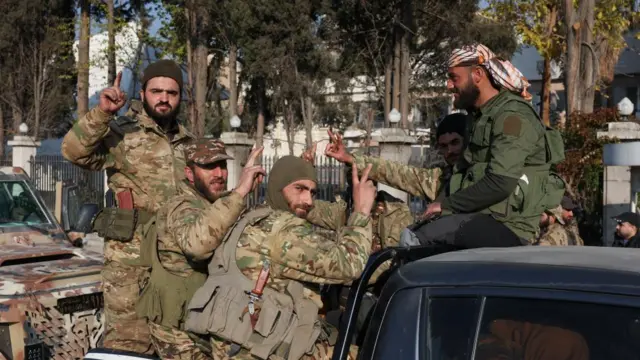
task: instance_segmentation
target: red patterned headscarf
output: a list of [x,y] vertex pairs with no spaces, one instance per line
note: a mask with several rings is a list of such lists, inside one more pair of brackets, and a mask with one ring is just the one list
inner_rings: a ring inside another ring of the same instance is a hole
[[448,63],[448,67],[467,66],[477,65],[482,66],[487,69],[493,80],[499,85],[521,96],[529,102],[532,98],[526,89],[531,85],[523,75],[511,62],[497,58],[495,54],[487,47],[481,44],[474,45],[468,45],[453,51]]

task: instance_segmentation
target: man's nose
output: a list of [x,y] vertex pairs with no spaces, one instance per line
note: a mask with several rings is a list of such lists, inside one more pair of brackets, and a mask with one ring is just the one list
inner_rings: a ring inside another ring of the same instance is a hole
[[447,88],[450,92],[451,91],[455,88],[454,87],[453,83],[451,79],[448,79],[447,82]]

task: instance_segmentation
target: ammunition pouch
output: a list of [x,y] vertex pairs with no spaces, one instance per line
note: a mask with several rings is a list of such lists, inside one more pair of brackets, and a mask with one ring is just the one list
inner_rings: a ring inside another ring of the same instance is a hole
[[131,241],[135,232],[137,226],[144,224],[151,219],[153,214],[144,210],[134,209],[108,208],[104,208],[96,215],[93,221],[93,231],[98,233],[98,235],[106,239],[124,242]]

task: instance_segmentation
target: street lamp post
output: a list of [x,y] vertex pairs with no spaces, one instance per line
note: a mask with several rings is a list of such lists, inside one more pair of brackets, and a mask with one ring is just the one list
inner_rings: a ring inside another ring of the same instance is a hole
[[626,122],[627,117],[631,115],[634,109],[634,105],[631,101],[631,100],[626,97],[620,101],[617,105],[618,112],[622,115]]
[[395,124],[391,126],[393,126],[398,123],[401,119],[401,113],[395,108],[394,108],[389,112],[388,116],[390,124]]
[[236,115],[234,115],[230,120],[230,125],[234,132],[241,126],[241,119]]

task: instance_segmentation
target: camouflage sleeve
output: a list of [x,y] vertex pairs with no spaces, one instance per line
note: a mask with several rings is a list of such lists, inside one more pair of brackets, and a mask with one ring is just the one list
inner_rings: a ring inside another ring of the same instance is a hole
[[178,245],[186,257],[194,261],[201,261],[210,258],[215,250],[221,243],[226,233],[240,216],[245,206],[243,197],[234,191],[230,195],[220,198],[212,204],[195,199],[190,201],[184,201],[167,214],[167,232],[176,239]]
[[372,233],[370,218],[361,213],[354,213],[350,217],[346,226],[341,229],[337,235],[337,239],[331,238],[323,233],[314,231],[310,223],[306,222],[302,224],[296,221],[283,225],[274,235],[271,250],[271,257],[275,264],[280,264],[281,276],[292,279],[321,284],[332,284],[347,283],[358,278],[364,269],[371,251]]
[[409,193],[415,196],[421,196],[433,201],[437,195],[439,179],[443,171],[439,168],[419,168],[378,158],[354,154],[354,162],[359,171],[364,170],[368,164],[373,164],[369,177],[374,180]]
[[62,155],[69,161],[80,167],[91,170],[101,170],[106,168],[112,166],[109,162],[110,154],[102,143],[102,139],[106,136],[109,131],[108,123],[112,116],[95,107],[84,116],[78,120],[64,137],[61,148]]
[[323,227],[323,228],[336,231],[346,224],[346,203],[342,201],[338,202],[331,202],[319,200],[314,200],[312,209],[307,216],[306,220],[317,226]]
[[567,231],[561,226],[554,226],[544,233],[540,238],[537,245],[542,246],[569,246],[569,241]]

